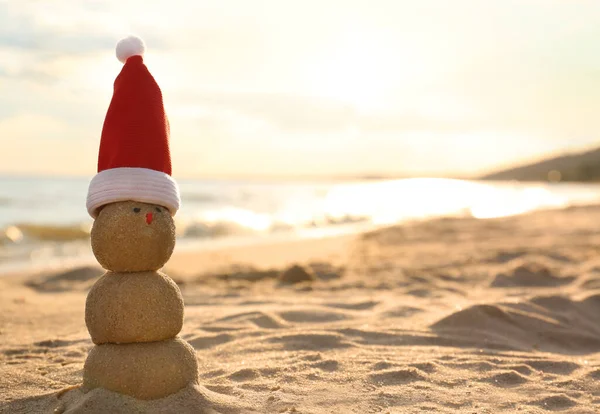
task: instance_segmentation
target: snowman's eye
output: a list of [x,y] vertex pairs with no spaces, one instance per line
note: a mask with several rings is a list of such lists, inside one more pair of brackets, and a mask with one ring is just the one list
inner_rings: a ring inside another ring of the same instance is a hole
[[155,210],[160,213],[161,212],[163,211],[159,208],[157,207],[156,206]]
[[136,207],[134,209],[133,207],[133,211],[136,213],[138,213],[142,210],[140,208]]

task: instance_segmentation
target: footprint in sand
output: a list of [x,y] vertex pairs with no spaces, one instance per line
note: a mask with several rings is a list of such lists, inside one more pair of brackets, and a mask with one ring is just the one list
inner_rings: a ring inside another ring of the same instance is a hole
[[590,277],[585,280],[581,282],[580,287],[581,289],[586,290],[593,290],[600,289],[600,278],[598,277]]
[[496,275],[490,285],[492,287],[508,288],[511,287],[553,287],[566,285],[574,281],[576,277],[566,276],[556,276],[551,269],[542,263],[534,261],[529,261],[515,260],[509,264],[509,269],[502,273]]
[[376,385],[385,385],[383,386],[400,385],[418,381],[424,381],[428,378],[415,368],[405,368],[403,369],[399,369],[382,372],[370,375],[371,381]]
[[509,369],[517,372],[523,375],[527,376],[531,375],[533,371],[532,370],[530,366],[524,364],[521,364],[517,365],[513,365],[506,367]]
[[528,382],[528,379],[524,376],[515,371],[506,371],[494,375],[490,377],[483,379],[483,381],[499,387],[506,388],[515,387]]
[[454,339],[458,332],[462,336],[479,342],[482,347],[498,346],[527,351],[533,349],[570,354],[577,353],[592,353],[600,351],[600,329],[597,324],[597,316],[600,309],[600,295],[593,295],[578,301],[562,296],[541,296],[517,303],[480,304],[452,313],[429,327],[442,338],[450,334]]
[[561,361],[539,360],[529,360],[522,362],[536,370],[546,373],[556,374],[563,375],[568,375],[580,368],[580,365],[576,363],[568,361]]
[[600,369],[595,369],[597,370],[592,371],[587,374],[587,378],[588,377],[595,380],[600,380]]
[[339,362],[335,360],[324,360],[311,365],[311,367],[317,368],[323,371],[329,372],[333,372],[339,370],[340,366]]
[[529,403],[531,405],[536,405],[546,410],[553,411],[559,411],[568,409],[573,407],[577,405],[576,401],[563,394],[559,394],[546,397]]
[[260,377],[260,372],[254,369],[245,368],[237,371],[228,376],[228,378],[234,381],[238,382],[242,382],[254,380]]
[[337,348],[345,348],[351,346],[350,344],[345,341],[345,336],[334,334],[308,333],[304,333],[302,334],[292,334],[273,337],[268,339],[269,342],[282,344],[286,350],[329,350]]
[[215,347],[219,345],[224,344],[233,340],[234,336],[227,334],[219,334],[215,335],[199,336],[189,337],[185,337],[186,341],[192,345],[196,349],[206,349]]
[[409,364],[410,367],[413,367],[417,369],[426,373],[433,373],[437,371],[438,367],[437,365],[431,362],[426,362],[422,363],[419,363]]
[[349,310],[368,310],[372,309],[381,302],[375,301],[362,301],[364,302],[348,303],[326,303],[325,306],[342,309]]
[[238,313],[221,318],[215,321],[220,322],[234,323],[241,326],[251,326],[266,329],[279,329],[287,326],[286,322],[276,315],[270,313],[259,311],[252,312],[248,312]]
[[74,269],[56,274],[46,275],[27,281],[25,285],[40,292],[57,292],[80,291],[88,291],[94,283],[104,272],[100,267],[88,266]]
[[330,312],[317,309],[306,308],[308,309],[279,312],[279,316],[287,322],[296,323],[322,323],[339,321],[352,318],[348,314],[339,312]]

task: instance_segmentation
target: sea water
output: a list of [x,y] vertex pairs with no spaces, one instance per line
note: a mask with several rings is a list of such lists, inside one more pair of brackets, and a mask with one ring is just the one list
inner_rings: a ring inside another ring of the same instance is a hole
[[[463,216],[484,219],[520,214],[536,210],[600,203],[600,185],[588,184],[496,182],[432,178],[415,178],[398,180],[338,181],[300,181],[178,180],[183,205],[176,216],[178,235],[178,248],[215,246],[236,243],[255,243],[267,240],[287,238],[322,237],[338,233],[356,232],[407,221],[449,216]],[[52,264],[61,265],[79,260],[90,260],[89,233],[92,222],[84,206],[90,178],[22,177],[0,176],[0,271],[31,265],[47,266]]]

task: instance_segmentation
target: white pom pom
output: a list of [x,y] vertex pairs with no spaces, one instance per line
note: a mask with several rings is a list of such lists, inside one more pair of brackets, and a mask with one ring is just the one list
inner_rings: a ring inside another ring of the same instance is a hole
[[129,36],[119,41],[116,46],[116,56],[120,62],[125,63],[129,57],[138,55],[142,56],[145,51],[145,45],[142,39],[135,36]]

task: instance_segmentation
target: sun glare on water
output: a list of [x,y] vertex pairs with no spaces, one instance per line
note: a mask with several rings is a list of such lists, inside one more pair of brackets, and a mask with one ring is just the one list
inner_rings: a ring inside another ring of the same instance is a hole
[[340,185],[330,191],[325,201],[324,209],[329,217],[364,217],[376,225],[389,225],[407,220],[422,219],[444,216],[464,216],[482,219],[502,217],[520,214],[538,209],[562,207],[568,204],[569,199],[544,187],[504,184],[492,184],[452,179],[424,178],[416,178],[375,183]]

